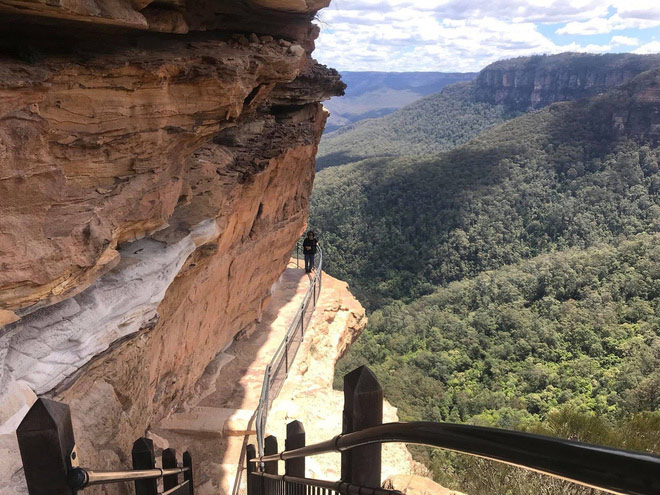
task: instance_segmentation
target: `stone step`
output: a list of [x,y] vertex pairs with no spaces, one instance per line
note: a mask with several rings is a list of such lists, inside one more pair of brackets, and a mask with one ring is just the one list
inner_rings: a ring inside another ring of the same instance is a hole
[[193,408],[188,412],[176,413],[165,419],[160,423],[159,427],[166,430],[197,434],[220,436],[242,436],[255,433],[255,424],[249,425],[253,412],[254,411],[243,409],[217,408],[197,406]]

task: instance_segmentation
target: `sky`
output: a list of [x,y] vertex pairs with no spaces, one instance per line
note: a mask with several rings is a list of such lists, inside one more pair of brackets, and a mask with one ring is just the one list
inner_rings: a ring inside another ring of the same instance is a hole
[[332,0],[331,5],[318,13],[321,30],[314,55],[320,62],[342,71],[413,71],[476,72],[495,60],[537,54],[549,54],[570,51],[598,53],[615,52],[660,53],[660,0],[355,0]]

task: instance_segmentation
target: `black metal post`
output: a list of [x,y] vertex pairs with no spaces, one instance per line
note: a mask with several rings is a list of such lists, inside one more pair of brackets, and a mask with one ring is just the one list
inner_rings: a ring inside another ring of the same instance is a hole
[[[365,366],[361,366],[344,377],[344,391],[343,434],[357,431],[382,424],[383,410],[383,390],[374,374]],[[365,486],[376,487],[380,486],[381,470],[381,443],[358,447],[342,453],[341,472],[342,481]]]
[[[287,436],[285,442],[285,450],[291,450],[305,446],[306,440],[304,426],[300,421],[293,421],[287,424],[286,430]],[[305,478],[305,457],[285,461],[285,475],[301,478]],[[300,495],[300,489],[299,485],[287,483],[286,495]]]
[[194,495],[194,488],[193,467],[192,458],[190,453],[187,451],[183,453],[182,459],[183,463],[183,467],[190,468],[184,474],[184,481],[189,481],[189,494]]
[[[164,450],[162,454],[162,465],[163,469],[172,468],[177,468],[176,453],[175,449],[169,448]],[[163,489],[166,491],[175,487],[178,485],[178,475],[176,474],[171,475],[163,476]]]
[[[277,454],[278,452],[278,445],[277,438],[271,435],[264,439],[264,455]],[[278,462],[276,461],[265,462],[265,473],[277,475],[278,473]]]
[[34,495],[73,495],[74,491],[69,486],[67,479],[68,474],[71,468],[71,461],[75,459],[75,444],[70,412],[68,405],[47,399],[38,399],[29,411],[17,429],[17,437],[29,494]]
[[[143,437],[134,442],[132,450],[132,455],[133,469],[155,469],[155,459],[153,441],[147,438]],[[157,495],[157,479],[144,479],[135,481],[135,495]]]
[[260,482],[255,475],[251,474],[257,470],[257,464],[250,461],[256,457],[256,449],[253,444],[249,444],[246,448],[247,476],[247,495],[257,495],[258,491],[257,484]]

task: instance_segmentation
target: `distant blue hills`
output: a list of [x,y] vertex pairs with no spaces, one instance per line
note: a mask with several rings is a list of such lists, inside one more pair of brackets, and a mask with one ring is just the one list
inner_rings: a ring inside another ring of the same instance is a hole
[[478,73],[411,72],[372,72],[347,71],[341,72],[342,78],[347,85],[346,96],[333,98],[324,104],[332,112],[326,126],[326,132],[330,132],[344,126],[364,119],[382,117],[425,96],[438,92],[448,85],[464,81],[473,81]]

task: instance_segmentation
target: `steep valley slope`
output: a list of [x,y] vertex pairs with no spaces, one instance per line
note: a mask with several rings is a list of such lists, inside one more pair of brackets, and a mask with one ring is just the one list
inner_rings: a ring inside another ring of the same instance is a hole
[[642,74],[623,87],[590,99],[556,104],[498,125],[464,145],[433,157],[373,158],[344,166],[327,168],[318,174],[311,207],[311,222],[328,242],[330,271],[349,282],[370,309],[394,299],[409,300],[430,291],[437,286],[545,252],[573,246],[583,247],[620,236],[658,230],[658,139],[660,132],[653,102],[658,98],[658,69]]
[[[640,234],[628,240],[582,249],[576,248],[543,255],[450,284],[408,304],[392,303],[370,314],[368,328],[339,365],[337,376],[367,362],[384,385],[386,397],[399,408],[402,420],[446,421],[529,431],[605,445],[660,454],[660,288],[660,234]],[[581,489],[534,474],[432,450],[415,452],[432,470],[437,481],[470,494],[498,495],[504,487],[512,495],[547,493],[591,494],[590,489]]]
[[[385,386],[386,395],[406,419],[464,422],[528,430],[658,453],[660,423],[657,367],[660,363],[660,257],[657,249],[660,230],[660,119],[656,110],[660,100],[660,69],[652,69],[607,92],[581,100],[557,103],[498,124],[455,149],[429,156],[375,157],[318,172],[310,210],[310,223],[319,231],[328,255],[327,270],[348,282],[371,312],[368,328],[340,365],[338,375],[359,364],[370,363]],[[471,493],[496,495],[504,482],[513,494],[554,493],[590,493],[479,461],[417,450],[443,484]],[[466,476],[472,468],[488,474],[482,477]]]

